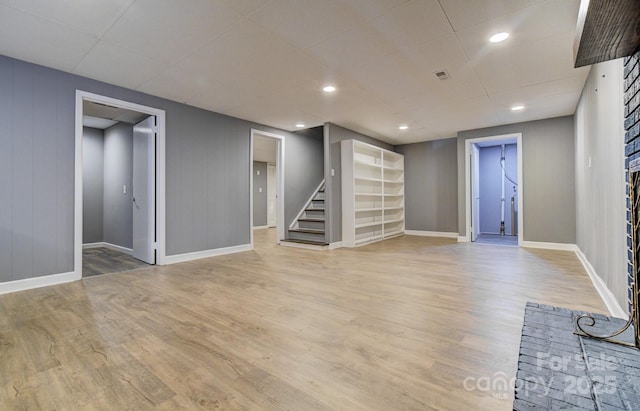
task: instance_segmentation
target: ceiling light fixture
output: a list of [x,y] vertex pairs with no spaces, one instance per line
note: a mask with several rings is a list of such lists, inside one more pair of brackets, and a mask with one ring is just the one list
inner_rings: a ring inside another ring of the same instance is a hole
[[322,88],[325,93],[331,93],[336,91],[336,87],[332,85],[328,85]]
[[409,127],[406,125],[401,125],[397,128],[399,128],[399,130],[407,130]]
[[303,123],[297,123],[295,126],[298,128],[304,128],[305,126],[305,124]]
[[524,109],[524,106],[522,105],[514,105],[516,106],[512,106],[511,109],[513,111],[520,111]]
[[509,37],[509,33],[505,32],[499,32],[501,33],[497,33],[491,36],[489,40],[490,42],[495,43],[501,42],[505,40]]

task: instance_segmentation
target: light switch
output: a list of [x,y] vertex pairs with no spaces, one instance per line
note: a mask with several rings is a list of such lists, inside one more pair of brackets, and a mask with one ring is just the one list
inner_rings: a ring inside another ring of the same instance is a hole
[[126,185],[123,185],[122,193],[125,194],[127,193],[127,189]]
[[333,169],[331,169],[331,176],[335,176],[335,170]]
[[259,192],[262,193],[262,187],[259,187]]
[[259,177],[260,173],[260,170],[257,170],[257,174]]

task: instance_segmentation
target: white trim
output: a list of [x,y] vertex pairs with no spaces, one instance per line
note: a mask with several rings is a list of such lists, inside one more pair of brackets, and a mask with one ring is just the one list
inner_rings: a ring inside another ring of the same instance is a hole
[[[306,208],[311,204],[313,199],[316,195],[318,191],[325,183],[325,179],[323,178],[321,182],[312,193],[307,201],[296,216],[294,220],[291,223],[289,227],[290,231],[298,228],[298,221],[302,216],[302,215],[305,211]],[[326,197],[326,189],[325,191],[325,199]],[[325,205],[325,211],[326,209],[326,203]],[[326,225],[326,219],[325,221],[325,227]]]
[[280,245],[288,247],[303,249],[319,251],[320,250],[325,250],[329,249],[329,245],[319,245],[300,243],[288,241],[285,240],[280,243]]
[[470,173],[470,162],[469,158],[471,154],[471,145],[483,142],[493,141],[497,142],[501,140],[516,140],[517,153],[518,185],[517,189],[518,209],[518,246],[524,246],[524,225],[523,221],[524,211],[524,199],[523,195],[524,191],[523,184],[524,180],[523,175],[523,156],[522,133],[514,133],[510,134],[500,135],[486,137],[474,138],[465,140],[465,210],[465,217],[466,241],[457,240],[460,242],[471,242],[471,199],[469,194],[471,190]]
[[578,246],[575,253],[585,269],[598,293],[612,316],[625,319],[628,319],[628,315],[624,309],[622,308],[613,294],[588,260]]
[[0,283],[0,295],[32,289],[55,285],[81,280],[81,276],[76,272],[70,272],[66,273],[56,274],[12,281]]
[[573,244],[565,243],[538,242],[533,241],[524,241],[519,245],[522,247],[540,249],[544,249],[566,251],[577,251],[578,249],[577,245]]
[[254,226],[253,229],[255,230],[259,230],[271,228],[267,225],[262,225],[264,226]]
[[328,249],[331,250],[341,248],[343,247],[343,245],[342,241],[338,241],[329,244]]
[[444,232],[432,231],[410,230],[405,230],[403,234],[412,236],[433,237],[451,238],[458,239],[458,232]]
[[74,272],[80,279],[82,275],[82,260],[83,196],[82,150],[83,138],[83,126],[82,121],[84,100],[95,102],[132,110],[156,116],[157,131],[156,140],[156,240],[157,244],[156,255],[156,264],[161,265],[167,264],[166,257],[166,147],[166,114],[163,110],[80,90],[76,90],[75,123],[75,171],[74,204]]
[[233,246],[201,251],[174,255],[166,256],[165,260],[165,264],[172,264],[190,261],[199,259],[212,257],[235,253],[241,252],[250,251],[252,248],[250,244],[245,244],[243,245]]
[[[285,231],[284,227],[285,223],[284,212],[284,193],[285,145],[285,136],[252,128],[250,134],[250,150],[249,163],[250,167],[249,180],[249,215],[250,227],[253,228],[253,185],[254,137],[256,134],[265,137],[272,138],[277,140],[276,169],[276,194],[277,198],[276,205],[276,244],[280,244],[281,240],[285,239]],[[253,229],[250,229],[250,247],[253,248],[254,244],[254,236]]]
[[131,255],[132,255],[133,251],[131,248],[128,248],[121,246],[109,243],[103,242],[98,242],[94,243],[87,243],[82,245],[83,250],[86,249],[100,248],[102,247],[110,249]]
[[459,236],[458,234],[457,241],[459,243],[465,243],[470,242],[470,239],[466,236]]

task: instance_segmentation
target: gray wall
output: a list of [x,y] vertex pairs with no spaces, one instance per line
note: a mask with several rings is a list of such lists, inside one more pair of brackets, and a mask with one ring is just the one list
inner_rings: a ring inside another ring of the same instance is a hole
[[[104,189],[103,242],[131,249],[133,245],[133,210],[131,198],[133,179],[133,124],[119,123],[104,130]],[[123,194],[123,188],[126,184],[127,192]]]
[[525,241],[576,244],[575,197],[575,176],[573,116],[561,117],[474,130],[462,131],[458,133],[458,223],[460,236],[466,236],[465,213],[466,194],[465,189],[465,139],[502,135],[522,132],[523,174],[520,178],[524,187],[522,208],[524,223],[522,228]]
[[[327,232],[327,241],[330,243],[342,241],[342,207],[341,184],[341,141],[351,139],[362,141],[377,146],[393,151],[393,146],[389,144],[376,139],[331,123],[326,123],[324,127],[325,179],[326,179],[325,202],[326,209],[325,213]],[[331,175],[331,170],[334,170],[334,176]]]
[[293,132],[293,138],[287,139],[285,150],[286,157],[285,191],[285,230],[288,228],[324,177],[324,159],[323,126]]
[[166,247],[168,256],[250,243],[249,194],[249,169],[251,128],[284,135],[287,148],[285,173],[288,177],[285,185],[285,214],[294,216],[299,210],[289,210],[291,204],[303,203],[306,198],[296,199],[299,192],[314,184],[297,175],[310,176],[308,164],[322,163],[322,143],[308,142],[309,138],[89,79],[6,57],[0,57],[0,191],[11,194],[0,198],[0,282],[73,271],[74,243],[75,95],[76,89],[166,110]]
[[[502,178],[500,161],[501,155],[501,146],[492,146],[490,147],[481,147],[479,151],[479,212],[480,216],[479,221],[480,225],[479,228],[481,233],[500,234],[501,210],[501,192]],[[517,146],[514,144],[505,145],[505,169],[507,175],[517,182]],[[505,209],[504,213],[505,225],[505,234],[511,235],[511,198],[516,194],[514,190],[514,184],[505,178],[504,188],[505,196]],[[516,211],[517,209],[517,199],[516,201]]]
[[267,163],[255,161],[253,163],[253,223],[254,227],[259,226],[267,226],[267,196],[268,192],[267,187]]
[[104,130],[86,127],[83,129],[83,243],[90,243],[103,242],[103,212],[104,190],[103,178],[104,168]]
[[410,230],[445,232],[458,232],[457,185],[458,172],[457,167],[457,138],[440,140],[396,146],[396,151],[405,155],[405,229]]
[[623,77],[622,58],[592,66],[577,107],[575,119],[576,193],[577,200],[575,217],[577,226],[577,238],[576,243],[596,272],[611,291],[622,308],[627,309],[627,295],[626,206],[626,191],[624,149],[623,102]]

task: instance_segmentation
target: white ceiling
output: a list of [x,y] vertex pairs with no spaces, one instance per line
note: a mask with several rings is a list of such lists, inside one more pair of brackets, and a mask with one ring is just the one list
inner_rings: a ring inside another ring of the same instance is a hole
[[[460,130],[573,114],[589,68],[574,69],[572,47],[580,0],[109,0],[0,0],[0,54],[39,64],[287,130],[295,130],[299,121],[311,128],[330,121],[395,144],[452,137]],[[490,44],[487,38],[498,31],[507,31],[512,34],[504,43]],[[320,88],[329,82],[336,85],[339,91],[328,96]],[[439,81],[432,72],[446,69],[451,78]],[[525,111],[511,112],[511,105],[525,104]],[[408,124],[409,130],[398,131],[399,124]]]

